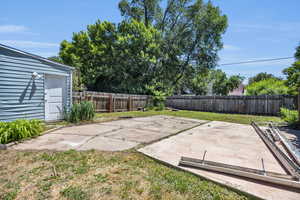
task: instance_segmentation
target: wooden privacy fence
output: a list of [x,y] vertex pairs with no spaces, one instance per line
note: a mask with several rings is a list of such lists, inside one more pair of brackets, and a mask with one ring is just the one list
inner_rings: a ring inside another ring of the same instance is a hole
[[96,112],[112,112],[133,111],[140,109],[138,108],[143,108],[147,105],[149,100],[150,100],[149,96],[145,95],[138,95],[124,94],[110,93],[94,92],[87,91],[83,92],[73,92],[73,103],[78,103],[82,101],[91,101],[94,105]]
[[276,95],[270,96],[265,95],[261,96],[176,96],[168,97],[166,106],[179,109],[211,112],[230,113],[248,114],[267,115],[278,115],[281,107],[284,107],[290,109],[297,109],[297,98],[293,96],[280,95]]

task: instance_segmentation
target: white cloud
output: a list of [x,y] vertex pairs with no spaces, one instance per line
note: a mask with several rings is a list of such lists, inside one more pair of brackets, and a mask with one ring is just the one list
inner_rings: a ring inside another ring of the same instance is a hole
[[240,48],[236,46],[232,45],[224,45],[223,48],[223,50],[235,51],[240,50]]
[[28,28],[24,26],[14,25],[0,25],[0,33],[16,33],[23,32],[27,30],[28,30]]
[[0,44],[1,42],[2,44],[17,48],[54,48],[52,47],[58,48],[59,46],[60,45],[56,43],[40,42],[29,41],[19,40],[0,40]]

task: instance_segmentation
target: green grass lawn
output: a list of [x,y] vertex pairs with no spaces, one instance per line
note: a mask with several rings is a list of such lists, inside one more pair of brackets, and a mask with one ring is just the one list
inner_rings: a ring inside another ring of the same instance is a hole
[[121,200],[130,199],[152,200],[166,199],[171,200],[175,199],[182,200],[198,199],[209,200],[240,200],[251,198],[239,193],[235,192],[229,189],[198,177],[189,173],[167,167],[137,152],[101,152],[95,151],[77,152],[73,150],[64,152],[52,152],[46,151],[30,152],[10,151],[0,151],[0,199],[6,200],[15,199],[63,199],[72,200],[105,199]]
[[102,119],[109,118],[114,118],[127,116],[136,117],[143,117],[157,115],[166,115],[173,116],[190,118],[203,120],[216,121],[220,121],[236,123],[243,124],[249,124],[253,121],[259,122],[259,123],[272,121],[275,122],[283,122],[279,117],[267,116],[247,115],[237,114],[233,114],[213,113],[209,112],[189,111],[172,111],[167,110],[163,111],[148,111],[144,112],[140,111],[128,112],[106,113],[103,113],[97,114],[97,117]]
[[[6,200],[19,199],[56,199],[77,200],[100,199],[144,199],[148,200],[165,199],[169,200],[178,199],[228,200],[250,199],[250,197],[214,183],[200,178],[192,174],[168,167],[133,150],[126,152],[110,152],[88,151],[82,152],[70,151],[62,152],[40,151],[31,152],[8,150],[0,151],[0,199]],[[145,112],[138,111],[134,112],[106,113],[97,114],[97,122],[113,120],[123,117],[143,117],[155,115],[166,115],[213,121],[221,121],[245,124],[249,124],[251,121],[264,122],[268,121],[281,122],[280,118],[275,117],[229,114],[224,114],[190,111],[149,111]],[[61,122],[60,125],[66,125],[69,123]]]

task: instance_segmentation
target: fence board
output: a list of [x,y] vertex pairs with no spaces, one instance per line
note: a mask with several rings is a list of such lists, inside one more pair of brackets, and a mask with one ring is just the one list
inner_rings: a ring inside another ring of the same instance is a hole
[[297,109],[297,99],[295,96],[281,95],[263,95],[261,96],[173,96],[167,98],[167,106],[178,109],[191,110],[211,112],[230,113],[246,114],[261,115],[278,115],[281,107],[284,107],[290,109]]
[[73,92],[73,103],[79,103],[83,101],[91,101],[94,105],[96,112],[114,112],[133,111],[146,107],[150,100],[150,97],[146,95],[136,95],[126,94],[110,93],[94,92],[87,91],[83,92]]

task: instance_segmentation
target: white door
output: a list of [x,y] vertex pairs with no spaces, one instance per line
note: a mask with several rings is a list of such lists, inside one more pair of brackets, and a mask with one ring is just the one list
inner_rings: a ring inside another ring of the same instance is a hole
[[63,119],[63,111],[65,103],[66,95],[66,77],[62,76],[52,75],[45,75],[45,120],[48,121],[52,121],[59,120]]

